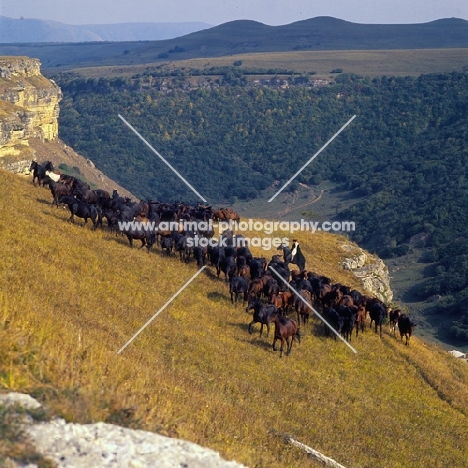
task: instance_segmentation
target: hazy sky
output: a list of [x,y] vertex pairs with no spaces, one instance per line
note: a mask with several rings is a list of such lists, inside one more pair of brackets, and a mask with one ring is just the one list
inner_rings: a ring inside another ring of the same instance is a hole
[[420,23],[442,18],[456,17],[468,20],[468,0],[0,0],[0,15],[15,18],[30,18],[49,19],[72,24],[86,24],[132,22],[167,22],[200,21],[215,25],[237,19],[249,19],[272,25],[285,24],[318,16],[331,16],[358,23]]

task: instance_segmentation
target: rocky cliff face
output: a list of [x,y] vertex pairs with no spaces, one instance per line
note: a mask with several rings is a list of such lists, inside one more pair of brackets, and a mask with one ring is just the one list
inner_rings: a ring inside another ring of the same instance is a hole
[[340,247],[350,255],[343,262],[343,268],[351,271],[360,280],[365,291],[380,299],[386,304],[390,304],[393,298],[393,293],[390,287],[390,280],[388,268],[382,260],[376,256],[372,255],[355,245],[348,244],[344,244]]
[[58,138],[58,125],[59,105],[62,95],[60,88],[52,81],[41,75],[39,59],[9,56],[0,58],[0,167],[14,173],[21,174],[28,174],[31,162],[34,158],[41,162],[50,160],[60,171],[60,165],[64,164],[80,174],[80,178],[97,188],[101,188],[108,191],[116,189],[124,196],[132,197],[132,194],[103,174],[91,161],[87,160],[62,143]]
[[59,104],[62,96],[60,87],[40,74],[40,60],[26,57],[0,57],[0,155],[1,161],[5,167],[23,160],[30,162],[32,152],[29,146],[29,139],[38,138],[43,141],[54,141],[58,135],[58,126]]

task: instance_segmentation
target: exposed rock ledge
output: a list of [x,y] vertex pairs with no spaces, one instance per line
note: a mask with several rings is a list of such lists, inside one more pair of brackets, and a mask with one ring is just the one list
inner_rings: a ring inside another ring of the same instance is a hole
[[40,63],[38,59],[25,57],[0,57],[0,158],[7,156],[25,157],[29,160],[29,138],[39,138],[44,141],[54,141],[58,135],[58,126],[59,104],[62,94],[58,85],[40,74]]
[[365,251],[356,245],[348,244],[344,244],[340,247],[351,255],[343,261],[343,268],[352,272],[361,282],[365,291],[373,295],[388,304],[393,300],[393,293],[390,287],[390,280],[388,268],[380,258]]
[[[235,462],[223,460],[217,452],[183,440],[169,438],[153,433],[140,430],[133,430],[102,422],[84,425],[67,423],[62,419],[56,419],[49,422],[34,424],[30,422],[25,425],[25,430],[37,451],[54,462],[58,468],[105,468],[109,467],[118,468],[173,468],[177,467],[198,468],[239,468],[246,467]],[[0,404],[8,406],[16,403],[28,409],[37,409],[41,404],[28,395],[13,393],[5,395],[0,395]],[[28,468],[34,468],[35,465],[28,465]]]

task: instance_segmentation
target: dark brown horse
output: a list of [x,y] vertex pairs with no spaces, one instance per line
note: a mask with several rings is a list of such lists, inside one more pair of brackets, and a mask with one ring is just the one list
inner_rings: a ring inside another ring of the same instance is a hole
[[217,222],[218,221],[226,221],[230,220],[238,222],[240,221],[240,219],[239,215],[230,208],[220,208],[220,209],[212,211],[213,221]]
[[270,327],[270,322],[273,321],[273,318],[278,315],[278,310],[273,304],[265,305],[258,300],[254,299],[255,300],[250,300],[246,309],[246,313],[253,309],[253,319],[249,326],[249,333],[253,334],[252,327],[255,323],[261,323],[260,336],[262,336],[263,330],[263,326],[266,325],[267,327],[267,336],[269,335]]
[[51,191],[51,193],[53,197],[52,205],[54,205],[55,204],[58,209],[58,200],[60,196],[65,195],[71,195],[72,191],[71,187],[68,186],[58,182],[55,182],[51,179],[49,177],[47,182]]
[[394,310],[390,311],[389,315],[390,323],[390,330],[395,336],[396,332],[396,329],[398,324],[398,320],[401,314],[401,310],[399,309]]
[[87,189],[83,188],[75,188],[73,191],[73,195],[77,198],[88,204],[92,204],[94,205],[98,203],[98,195],[92,190]]
[[367,314],[365,306],[360,306],[357,311],[355,324],[356,330],[356,337],[358,336],[359,330],[360,328],[362,333],[364,333],[365,327],[365,323]]
[[146,246],[148,253],[156,241],[156,236],[155,232],[150,230],[143,227],[144,219],[137,217],[135,220],[135,225],[124,230],[123,232],[126,236],[128,240],[131,248],[133,245],[133,240],[140,240],[142,244],[140,247],[140,249]]
[[312,297],[310,291],[303,289],[305,290],[298,291],[301,297],[295,296],[295,302],[294,302],[296,313],[297,313],[298,323],[300,323],[301,317],[304,325],[308,322],[308,319],[310,315],[311,311],[312,301]]
[[293,341],[296,338],[300,344],[300,332],[298,324],[295,320],[276,314],[271,320],[275,325],[275,331],[273,345],[273,351],[277,351],[275,345],[277,340],[281,341],[280,353],[280,357],[282,357],[283,349],[285,342],[287,344],[287,348],[286,355],[289,355],[291,353]]

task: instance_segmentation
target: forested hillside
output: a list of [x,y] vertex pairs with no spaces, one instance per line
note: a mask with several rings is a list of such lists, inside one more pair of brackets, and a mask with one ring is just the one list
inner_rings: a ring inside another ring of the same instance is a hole
[[427,261],[440,263],[421,295],[446,294],[444,305],[456,313],[454,335],[467,338],[468,318],[462,304],[468,293],[468,246],[465,209],[468,204],[468,170],[466,163],[468,152],[468,72],[401,78],[384,77],[372,79],[341,74],[334,84],[313,88],[310,76],[292,78],[290,87],[255,87],[233,66],[215,83],[207,78],[206,87],[189,88],[189,72],[179,72],[174,76],[165,76],[156,70],[133,78],[103,79],[83,79],[70,74],[55,76],[64,93],[60,122],[61,138],[91,159],[105,172],[139,196],[171,200],[191,200],[194,196],[121,121],[117,114],[122,115],[212,203],[219,203],[253,199],[276,181],[284,183],[353,115],[357,117],[329,148],[306,169],[287,190],[294,190],[298,183],[317,184],[326,179],[365,198],[340,215],[359,225],[353,239],[387,258],[406,254],[410,237],[420,234],[428,251]]

